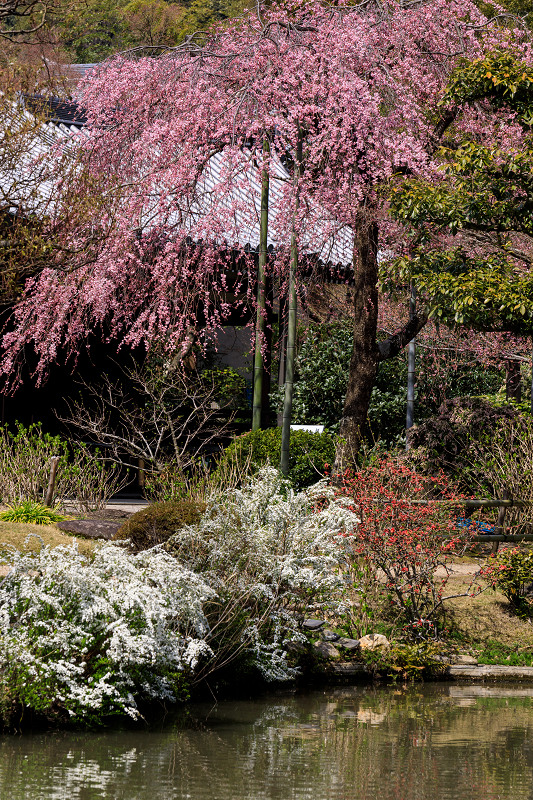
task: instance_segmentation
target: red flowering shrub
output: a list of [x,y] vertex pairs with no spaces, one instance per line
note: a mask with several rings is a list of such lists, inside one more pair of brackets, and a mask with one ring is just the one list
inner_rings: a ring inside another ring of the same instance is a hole
[[391,459],[386,459],[345,478],[341,492],[354,500],[353,510],[359,515],[361,522],[354,531],[352,551],[355,559],[370,565],[372,572],[392,610],[404,621],[407,633],[424,639],[435,635],[444,612],[445,589],[449,576],[451,559],[462,555],[472,536],[468,529],[460,530],[456,527],[455,518],[461,506],[461,497],[453,493],[445,475],[430,478],[418,474],[405,464]]

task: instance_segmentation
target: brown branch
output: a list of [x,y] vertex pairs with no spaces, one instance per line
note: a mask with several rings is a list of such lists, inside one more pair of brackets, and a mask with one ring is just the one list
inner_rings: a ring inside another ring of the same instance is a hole
[[456,106],[447,110],[435,126],[432,134],[430,138],[430,146],[428,149],[428,154],[433,156],[440,145],[443,137],[446,132],[456,119],[459,113],[459,108]]
[[29,28],[20,28],[22,29],[0,27],[0,36],[11,41],[35,33],[44,26],[48,9],[47,5],[40,0],[0,0],[0,24],[11,18],[33,18],[37,17],[37,21]]
[[397,356],[428,322],[428,316],[424,311],[415,315],[402,329],[386,339],[378,343],[378,362],[387,360]]

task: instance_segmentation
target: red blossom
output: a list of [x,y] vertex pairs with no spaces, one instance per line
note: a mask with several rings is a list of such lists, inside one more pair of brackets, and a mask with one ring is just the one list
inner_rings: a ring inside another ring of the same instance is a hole
[[[448,579],[447,566],[452,558],[460,555],[474,535],[467,529],[458,534],[455,518],[464,498],[453,491],[445,475],[435,476],[428,480],[401,462],[388,458],[353,475],[346,475],[340,492],[354,500],[353,508],[362,520],[355,533],[353,549],[356,556],[370,562],[376,570],[384,574],[386,580],[384,587],[392,592],[391,602],[411,625],[418,620],[431,621],[431,625],[423,629],[435,632],[435,625],[443,609],[444,590]],[[444,577],[436,580],[435,573],[440,566],[446,571]]]

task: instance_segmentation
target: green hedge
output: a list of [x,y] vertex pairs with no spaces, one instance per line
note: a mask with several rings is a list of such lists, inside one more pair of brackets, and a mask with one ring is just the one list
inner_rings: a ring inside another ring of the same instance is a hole
[[[310,433],[306,431],[297,430],[290,433],[289,479],[294,488],[300,489],[317,482],[333,462],[335,454],[335,440],[327,433]],[[234,468],[244,470],[248,465],[253,472],[268,463],[275,467],[279,466],[281,450],[281,428],[271,428],[249,432],[235,439],[225,451],[219,463],[220,471]]]

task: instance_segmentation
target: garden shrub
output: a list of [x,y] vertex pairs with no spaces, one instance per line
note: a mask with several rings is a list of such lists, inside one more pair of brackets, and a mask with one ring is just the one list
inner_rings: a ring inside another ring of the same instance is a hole
[[516,613],[522,616],[529,617],[533,615],[533,551],[516,548],[510,548],[499,553],[495,558],[491,560],[488,566],[483,572],[485,578],[501,591],[508,600]]
[[4,723],[16,714],[18,725],[27,711],[61,722],[98,723],[110,714],[126,714],[135,719],[139,717],[139,702],[154,700],[174,702],[181,697],[199,660],[211,656],[205,637],[208,629],[202,606],[214,593],[204,581],[161,551],[131,555],[124,549],[107,543],[96,549],[91,557],[81,555],[75,543],[67,547],[43,547],[36,553],[13,552],[3,560],[11,569],[0,584],[0,693]]
[[58,463],[53,503],[62,505],[68,500],[68,505],[78,511],[100,510],[125,481],[116,465],[105,463],[100,457],[98,452],[93,453],[82,443],[69,444],[58,436],[53,436],[43,431],[40,424],[32,424],[26,427],[16,422],[15,430],[11,430],[6,426],[0,426],[0,499],[7,504],[19,503],[23,501],[44,502],[48,484],[52,457],[57,457]]
[[175,460],[164,463],[159,471],[146,472],[143,493],[147,500],[151,503],[174,501],[184,499],[191,495],[197,496],[203,489],[206,477],[205,469],[198,470],[190,469],[184,470],[182,465]]
[[67,467],[56,490],[57,501],[63,503],[66,499],[69,509],[84,513],[104,510],[110,498],[128,482],[127,474],[122,473],[119,465],[102,458],[97,448],[93,453],[84,443],[76,442],[69,446],[70,456]]
[[249,475],[249,461],[240,461],[220,459],[216,469],[210,468],[208,464],[201,459],[197,459],[185,469],[179,462],[171,461],[164,464],[158,472],[147,473],[145,478],[144,495],[151,503],[182,500],[193,497],[197,500],[205,501],[211,494],[220,490],[229,490],[241,485],[245,477]]
[[[300,430],[290,431],[289,473],[287,477],[294,488],[301,489],[316,483],[324,474],[328,466],[333,463],[335,455],[335,441],[327,432],[318,434]],[[227,472],[233,468],[238,472],[244,472],[246,468],[253,472],[266,464],[270,464],[275,467],[279,465],[281,450],[281,428],[270,428],[265,430],[251,431],[237,438],[224,452],[217,469]]]
[[211,670],[233,658],[240,651],[252,658],[255,666],[266,680],[285,680],[298,674],[288,661],[288,643],[308,641],[300,629],[300,622],[307,615],[333,613],[344,605],[346,588],[341,572],[346,560],[346,538],[340,534],[354,529],[358,519],[324,482],[298,493],[292,491],[276,469],[265,467],[244,487],[213,495],[199,523],[182,528],[168,542],[167,549],[182,563],[202,576],[216,591],[217,595],[206,610],[211,632],[208,642],[216,655],[207,668]]
[[[475,470],[475,461],[479,452],[488,448],[496,433],[501,434],[507,424],[516,432],[523,419],[515,408],[505,405],[495,405],[482,398],[470,397],[462,397],[447,401],[440,406],[437,414],[414,428],[410,432],[411,451],[409,455],[410,461],[429,475],[443,472],[461,479],[465,489],[472,490],[471,472]],[[507,446],[512,446],[512,436]]]
[[[411,639],[435,638],[444,615],[445,588],[448,581],[451,560],[464,552],[473,535],[468,528],[457,530],[455,517],[462,501],[451,490],[447,479],[443,476],[428,478],[420,475],[403,462],[388,458],[345,478],[344,484],[339,491],[351,500],[353,509],[361,520],[351,544],[352,557],[355,561],[353,574],[360,579],[366,575],[367,583],[363,580],[360,589],[363,599],[368,589],[368,576],[381,593],[382,610],[387,618],[403,627],[403,633]],[[359,566],[361,560],[368,569],[362,572]],[[470,595],[474,587],[469,587],[463,594]],[[440,566],[443,575],[435,575]],[[384,580],[375,580],[380,572]]]
[[[478,442],[472,442],[468,454],[471,462],[462,469],[461,478],[462,484],[481,497],[506,498],[513,498],[520,501],[533,502],[533,421],[530,415],[526,416],[521,415],[512,420],[502,419],[490,436]],[[509,533],[530,532],[530,507],[521,508],[519,505],[506,509],[503,522],[504,532]],[[483,512],[484,520],[495,526],[498,522],[498,509]]]
[[182,499],[155,503],[133,514],[119,529],[114,537],[114,540],[129,540],[130,548],[133,552],[139,552],[164,543],[183,526],[197,524],[205,510],[205,504],[191,499]]
[[43,432],[40,424],[32,424],[26,427],[17,422],[13,431],[6,426],[0,427],[0,498],[6,504],[28,500],[38,503],[43,502],[48,484],[52,456],[58,458],[56,493],[62,494],[63,478],[68,467],[69,456],[67,443],[59,437]]

